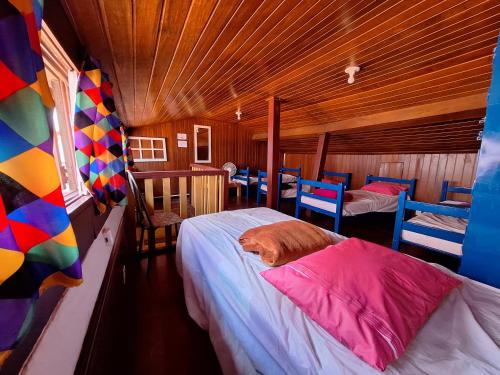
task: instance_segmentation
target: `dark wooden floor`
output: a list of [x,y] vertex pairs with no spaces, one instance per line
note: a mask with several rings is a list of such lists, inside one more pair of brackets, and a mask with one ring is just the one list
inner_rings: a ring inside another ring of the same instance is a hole
[[176,270],[174,252],[152,258],[152,268],[148,277],[146,275],[146,259],[127,268],[127,284],[131,285],[130,294],[132,316],[129,338],[128,359],[129,365],[127,371],[131,374],[217,374],[221,373],[216,356],[214,352],[207,333],[200,328],[189,316],[185,305],[183,292],[182,281]]
[[[128,344],[127,372],[133,374],[219,374],[220,369],[207,333],[198,327],[189,317],[184,302],[182,282],[176,271],[174,253],[158,256],[152,260],[152,269],[149,277],[146,277],[146,259],[131,265],[127,268],[127,283],[130,287],[130,332]],[[391,244],[394,214],[373,214],[344,220],[343,235],[354,236],[387,246]],[[431,262],[440,263],[455,271],[459,264],[455,259],[437,254],[432,254],[411,246],[404,246],[403,251]],[[308,221],[330,230],[333,224],[332,219],[313,213],[310,217],[302,216]],[[231,197],[229,209],[256,207],[255,201],[237,201],[236,197]],[[294,209],[293,203],[285,203],[282,208],[283,212],[293,215]]]

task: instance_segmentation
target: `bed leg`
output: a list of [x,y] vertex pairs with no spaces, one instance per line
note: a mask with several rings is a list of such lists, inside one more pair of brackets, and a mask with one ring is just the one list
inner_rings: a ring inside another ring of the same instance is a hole
[[335,220],[334,227],[334,232],[338,234],[340,234],[340,230],[341,218],[337,216],[333,219]]
[[141,254],[143,250],[144,236],[145,231],[144,227],[141,226],[140,239],[139,238],[138,250],[138,254]]
[[152,229],[148,229],[148,247],[147,268],[147,275],[151,274],[150,273],[151,268],[152,264],[151,263],[151,258],[155,255],[156,249],[155,250],[156,241],[155,234],[155,230],[154,228]]
[[395,221],[393,237],[392,248],[397,251],[399,250],[400,239],[401,235],[402,225],[405,218],[405,214],[406,192],[400,192],[398,200],[398,208]]

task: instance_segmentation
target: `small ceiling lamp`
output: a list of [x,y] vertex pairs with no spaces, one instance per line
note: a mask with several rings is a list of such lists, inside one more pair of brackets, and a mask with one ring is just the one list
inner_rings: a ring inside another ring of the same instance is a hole
[[242,120],[241,119],[241,117],[242,113],[240,109],[238,108],[236,112],[235,113],[236,116],[238,121]]
[[347,73],[349,77],[348,78],[348,84],[350,84],[354,83],[355,78],[354,77],[355,73],[359,72],[360,71],[360,67],[358,66],[350,66],[345,69],[345,73]]

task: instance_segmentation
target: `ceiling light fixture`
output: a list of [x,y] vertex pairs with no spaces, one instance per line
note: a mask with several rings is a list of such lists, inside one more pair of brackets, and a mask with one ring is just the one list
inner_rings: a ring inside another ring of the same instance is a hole
[[241,119],[241,117],[242,113],[240,109],[238,107],[238,109],[235,113],[238,121],[242,120]]
[[349,75],[347,83],[350,84],[354,83],[355,78],[354,77],[355,73],[359,72],[360,71],[360,67],[358,66],[350,66],[345,69],[345,73],[346,73]]

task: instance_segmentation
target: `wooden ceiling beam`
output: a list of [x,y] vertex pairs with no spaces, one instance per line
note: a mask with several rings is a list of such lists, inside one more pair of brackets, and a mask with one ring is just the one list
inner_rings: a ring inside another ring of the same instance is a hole
[[326,158],[329,146],[329,137],[330,137],[328,133],[324,133],[319,136],[317,145],[316,158],[315,156],[313,171],[313,180],[319,180],[322,171],[323,171]]
[[[382,124],[388,124],[404,121],[410,121],[435,116],[470,110],[480,109],[486,107],[486,94],[478,94],[459,98],[420,105],[384,112],[359,117],[326,124],[293,129],[286,129],[281,132],[281,137],[285,138],[293,136],[306,136],[317,135],[326,132],[334,132],[347,129],[360,129]],[[254,134],[253,139],[258,140],[267,139],[267,134],[263,133]]]

